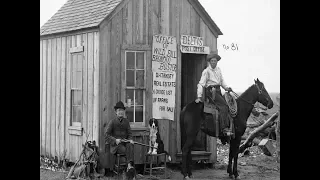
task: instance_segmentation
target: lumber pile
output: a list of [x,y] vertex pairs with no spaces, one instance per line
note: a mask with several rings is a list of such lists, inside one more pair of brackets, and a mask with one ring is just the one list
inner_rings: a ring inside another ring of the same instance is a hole
[[272,156],[272,149],[270,146],[270,142],[266,141],[266,140],[261,143],[260,139],[258,138],[260,134],[264,132],[267,128],[270,128],[273,124],[274,126],[274,121],[277,119],[279,112],[276,112],[266,121],[261,125],[254,129],[246,138],[246,136],[242,137],[246,139],[245,140],[240,146],[239,151],[241,153],[243,153],[245,149],[252,146],[253,144],[258,145],[260,144],[261,149],[265,152],[267,152],[264,154],[268,155],[271,153]]

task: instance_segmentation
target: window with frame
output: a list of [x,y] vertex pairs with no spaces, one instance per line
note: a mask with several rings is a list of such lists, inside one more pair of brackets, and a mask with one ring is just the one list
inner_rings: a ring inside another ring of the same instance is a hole
[[144,126],[145,118],[145,94],[146,90],[145,86],[146,66],[146,52],[142,51],[126,51],[125,54],[125,84],[126,82],[125,91],[126,113],[128,120],[135,125]]
[[83,60],[83,53],[75,53],[71,55],[71,126],[81,126],[82,120],[83,105],[82,92],[83,94],[82,86]]

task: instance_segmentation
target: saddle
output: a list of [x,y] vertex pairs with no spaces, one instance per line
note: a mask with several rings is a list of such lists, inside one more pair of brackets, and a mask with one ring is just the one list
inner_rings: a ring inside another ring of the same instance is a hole
[[[203,95],[204,93],[204,107],[205,119],[201,126],[202,131],[208,134],[209,135],[217,137],[219,136],[219,119],[218,121],[219,113],[218,108],[214,102],[216,93],[216,89],[212,87],[206,87],[208,88],[204,88]],[[212,127],[217,127],[214,129],[210,128]],[[215,121],[215,122],[213,121],[214,119]],[[212,114],[212,118],[211,116]]]
[[[215,100],[216,94],[218,90],[219,92],[219,87],[215,86],[210,86],[206,88],[204,88],[204,111],[203,109],[205,116],[204,121],[201,126],[202,131],[206,133],[211,136],[220,137],[225,136],[223,130],[225,127],[226,129],[226,123],[223,121],[228,121],[227,124],[229,124],[233,127],[232,119],[228,120],[221,119],[219,115],[219,106],[216,105]],[[231,130],[234,131],[234,128]],[[215,128],[215,129],[212,128],[216,127]]]
[[218,108],[215,104],[214,99],[215,101],[216,89],[214,87],[210,86],[206,88],[204,88],[204,112],[207,113],[212,113],[215,109],[218,110],[217,108]]

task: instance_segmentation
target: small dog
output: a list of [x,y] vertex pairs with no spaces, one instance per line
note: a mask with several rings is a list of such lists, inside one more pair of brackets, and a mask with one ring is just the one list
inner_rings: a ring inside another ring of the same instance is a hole
[[157,136],[159,134],[158,131],[158,123],[157,119],[152,118],[152,119],[149,120],[150,136],[149,144],[150,146],[154,146],[156,148],[149,147],[148,155],[149,154],[157,154],[157,149],[158,145],[157,140],[158,139]]
[[127,169],[125,175],[126,175],[126,179],[129,180],[135,180],[136,178],[136,171],[134,167],[133,166],[133,161],[130,161],[128,164]]
[[149,147],[148,155],[149,154],[159,154],[164,153],[168,156],[168,160],[171,161],[171,157],[168,152],[164,150],[164,144],[162,140],[161,140],[158,123],[157,119],[152,118],[152,119],[149,120],[150,136],[150,138],[149,145],[154,147],[156,148]]

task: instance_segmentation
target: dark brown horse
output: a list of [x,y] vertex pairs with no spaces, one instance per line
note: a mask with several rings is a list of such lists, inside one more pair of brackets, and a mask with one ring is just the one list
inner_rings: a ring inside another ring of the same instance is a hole
[[[235,138],[230,140],[229,161],[227,171],[230,177],[238,178],[239,174],[237,170],[237,162],[241,137],[244,133],[246,129],[247,120],[256,102],[259,102],[270,109],[273,107],[273,102],[264,86],[264,84],[257,79],[254,84],[250,87],[236,99],[237,103],[237,114],[234,118]],[[189,178],[192,174],[191,169],[191,149],[198,132],[199,132],[201,123],[204,119],[204,115],[203,109],[205,104],[201,102],[197,103],[193,101],[184,107],[180,114],[180,122],[182,149],[182,173],[185,178]],[[209,136],[215,137],[214,133]],[[234,160],[233,165],[233,169],[232,166],[232,160]],[[216,129],[214,127],[210,129]]]

